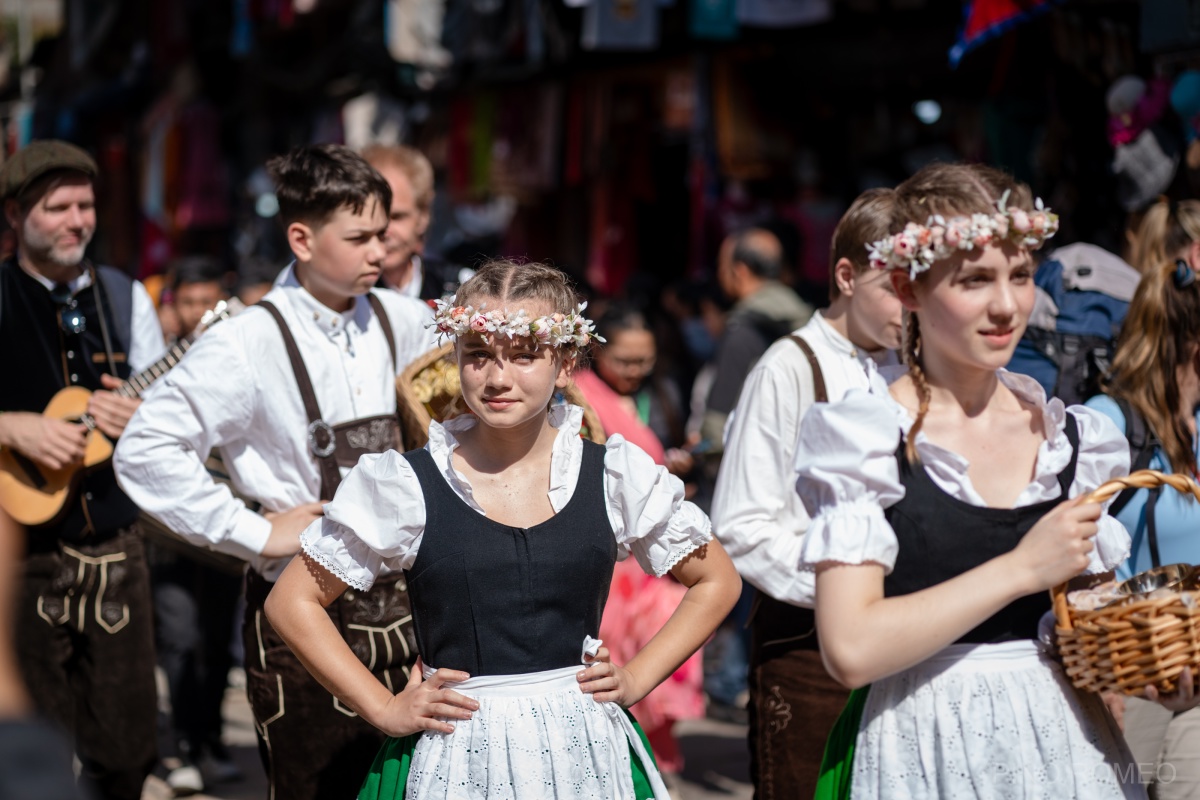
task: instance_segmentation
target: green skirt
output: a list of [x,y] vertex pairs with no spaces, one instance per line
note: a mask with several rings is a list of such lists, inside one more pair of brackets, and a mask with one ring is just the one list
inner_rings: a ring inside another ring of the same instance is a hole
[[[358,794],[358,800],[403,800],[413,752],[421,734],[413,734],[400,738],[388,737],[379,752]],[[630,744],[630,756],[633,784],[637,800],[653,800],[653,792],[647,773],[647,766],[642,763]],[[654,757],[648,740],[642,728],[627,710],[622,710],[632,723],[652,761]],[[657,769],[656,763],[651,763],[649,769]]]
[[854,748],[870,686],[866,686],[852,691],[827,740],[815,794],[813,800],[846,800],[850,799],[853,768]]

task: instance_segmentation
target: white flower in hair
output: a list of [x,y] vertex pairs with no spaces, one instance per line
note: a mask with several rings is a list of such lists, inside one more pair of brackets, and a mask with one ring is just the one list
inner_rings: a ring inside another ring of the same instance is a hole
[[992,214],[979,213],[947,219],[940,215],[931,215],[923,226],[910,221],[902,231],[867,245],[870,267],[878,269],[907,269],[911,278],[928,269],[937,261],[950,257],[957,251],[970,251],[1006,240],[1023,247],[1036,250],[1057,232],[1059,225],[1058,215],[1046,208],[1040,198],[1036,199],[1033,211],[1006,207],[1011,192],[1006,191],[997,204],[997,212]]

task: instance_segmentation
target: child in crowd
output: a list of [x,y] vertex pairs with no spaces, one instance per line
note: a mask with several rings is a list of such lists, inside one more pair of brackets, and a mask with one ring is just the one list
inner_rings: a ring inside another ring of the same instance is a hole
[[[1114,424],[1098,412],[1047,399],[1036,381],[1004,371],[1035,303],[1031,252],[1056,231],[1057,217],[1033,201],[1028,189],[1001,172],[980,166],[933,165],[896,187],[897,222],[905,229],[872,245],[871,266],[890,271],[894,288],[910,316],[903,353],[909,369],[889,386],[877,379],[872,392],[852,391],[840,402],[812,408],[801,425],[797,488],[813,518],[802,549],[801,567],[815,572],[817,627],[825,662],[834,678],[855,690],[831,737],[819,796],[891,797],[1094,798],[1145,797],[1127,748],[1098,696],[1078,693],[1038,640],[1039,621],[1051,609],[1047,589],[1084,573],[1107,573],[1128,555],[1129,535],[1099,504],[1069,500],[1128,470],[1128,448]],[[1185,672],[1186,694],[1174,700],[1191,703],[1191,676]]]
[[824,742],[846,700],[847,692],[825,671],[814,628],[812,573],[795,569],[810,520],[794,488],[793,468],[801,419],[812,404],[839,400],[850,388],[866,388],[877,363],[894,366],[902,337],[901,307],[886,273],[869,268],[866,246],[888,234],[894,210],[892,189],[871,189],[855,200],[835,229],[830,258],[830,304],[805,325],[771,346],[748,376],[731,423],[713,503],[714,528],[744,580],[759,590],[751,621],[750,721],[751,775],[758,798],[810,797],[815,789]]
[[[364,773],[383,737],[313,681],[263,616],[263,604],[273,584],[300,546],[299,537],[361,454],[401,446],[395,394],[395,376],[436,342],[426,327],[430,319],[428,306],[390,291],[372,292],[384,259],[390,190],[385,180],[354,152],[335,144],[300,148],[268,164],[277,185],[280,213],[295,260],[260,304],[206,332],[175,369],[151,389],[119,443],[114,462],[122,485],[139,506],[189,541],[248,559],[244,635],[248,692],[273,797],[295,800],[334,797],[336,788]],[[328,620],[369,673],[399,690],[415,657],[415,643],[406,624],[409,604],[402,575],[394,573],[380,579],[371,593],[346,592],[331,600]],[[234,491],[256,504],[250,508],[207,472],[203,461],[214,447],[221,451]]]
[[[582,408],[554,402],[593,336],[574,292],[560,272],[542,265],[491,261],[461,287],[452,305],[439,303],[437,329],[457,340],[456,352],[467,414],[430,427],[430,442],[423,450],[364,457],[319,520],[302,537],[303,556],[287,568],[267,604],[272,623],[314,675],[349,707],[393,737],[382,751],[359,797],[462,798],[669,797],[643,739],[624,709],[644,697],[701,646],[738,597],[740,581],[702,512],[684,499],[681,482],[618,434],[602,447],[579,438]],[[362,666],[331,625],[324,608],[350,586],[365,591],[385,569],[403,569],[408,578],[422,666],[398,695]],[[653,575],[673,574],[689,591],[675,613],[648,645],[624,667],[613,666],[595,640],[616,559],[630,555]]]

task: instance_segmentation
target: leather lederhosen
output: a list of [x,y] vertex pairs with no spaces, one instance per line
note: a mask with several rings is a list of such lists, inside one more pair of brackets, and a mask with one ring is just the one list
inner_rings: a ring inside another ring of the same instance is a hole
[[[343,795],[361,782],[385,736],[336,699],[310,675],[271,626],[262,610],[273,584],[252,568],[246,575],[246,617],[243,633],[246,656],[247,688],[259,738],[261,756],[276,799],[315,800]],[[331,620],[360,661],[394,693],[402,690],[417,653],[406,581],[403,573],[381,576],[368,592],[349,589],[326,608]],[[309,446],[321,473],[320,500],[331,500],[341,480],[340,467],[353,467],[362,455],[403,448],[401,429],[395,413],[357,419],[331,426],[323,420],[312,384],[296,343],[279,310],[267,301],[259,302],[278,323],[309,419]],[[382,325],[395,367],[396,349],[391,325],[381,302],[372,294],[366,296]]]

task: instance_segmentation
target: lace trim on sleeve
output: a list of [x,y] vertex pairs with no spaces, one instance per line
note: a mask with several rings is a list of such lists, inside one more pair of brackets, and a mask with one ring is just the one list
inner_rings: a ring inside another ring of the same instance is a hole
[[[713,539],[711,524],[706,516],[694,505],[688,503],[677,512],[662,541],[657,542],[647,554],[646,561],[638,559],[644,570],[652,573],[657,577],[662,577],[668,573],[697,549]],[[694,514],[688,513],[685,506],[690,506],[695,510]],[[654,551],[666,546],[665,554]],[[634,549],[640,544],[640,540],[632,545]],[[647,561],[651,568],[646,570]],[[677,519],[681,524],[677,527]]]
[[[330,540],[320,528],[306,530],[301,538],[301,548],[310,557],[344,583],[353,588],[364,592],[369,591],[374,581],[374,575],[370,572],[359,568],[354,575],[337,560],[334,552],[327,552],[322,549],[321,542]],[[318,520],[318,525],[323,521]]]

